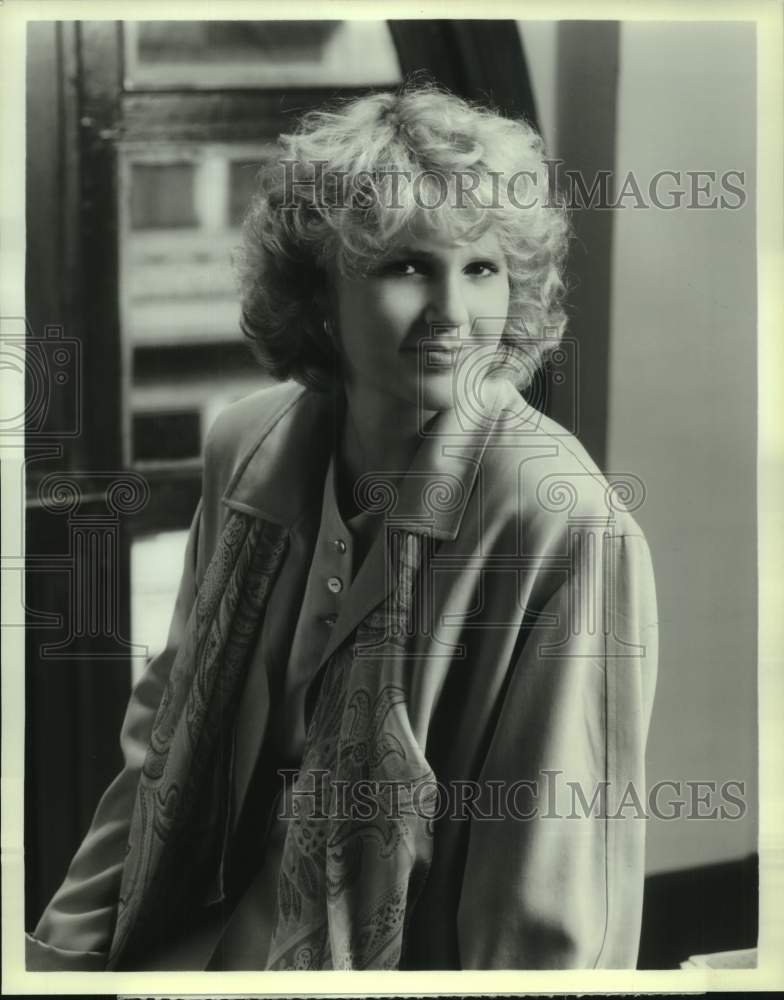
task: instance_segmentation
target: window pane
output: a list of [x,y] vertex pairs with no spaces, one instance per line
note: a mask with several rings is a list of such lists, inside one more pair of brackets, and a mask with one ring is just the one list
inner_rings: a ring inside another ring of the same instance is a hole
[[195,226],[197,221],[194,200],[194,166],[188,163],[146,164],[133,164],[131,180],[131,227],[136,230],[189,227]]
[[184,87],[198,89],[226,87],[250,87],[357,86],[398,83],[402,77],[396,51],[386,21],[200,21],[130,21],[125,23],[126,65],[126,88]]

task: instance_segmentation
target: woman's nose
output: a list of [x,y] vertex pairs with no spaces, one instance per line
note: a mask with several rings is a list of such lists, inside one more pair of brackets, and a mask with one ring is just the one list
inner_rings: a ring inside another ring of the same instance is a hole
[[455,332],[469,323],[469,315],[464,294],[459,277],[445,276],[432,282],[430,286],[425,318],[430,328],[437,327],[458,328]]

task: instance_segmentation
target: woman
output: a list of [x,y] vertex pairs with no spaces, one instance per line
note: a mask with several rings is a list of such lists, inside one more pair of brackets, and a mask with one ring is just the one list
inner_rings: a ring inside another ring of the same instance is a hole
[[281,382],[227,409],[206,444],[203,499],[195,516],[169,639],[132,694],[121,738],[127,764],[99,805],[92,827],[28,945],[30,968],[546,968],[634,966],[638,944],[644,863],[644,820],[633,806],[644,796],[644,750],[656,673],[656,611],[649,552],[639,528],[575,438],[525,403],[520,393],[563,330],[561,269],[568,235],[563,211],[550,201],[540,138],[531,129],[432,88],[406,88],[307,116],[266,171],[245,225],[241,277],[244,328],[266,370]]

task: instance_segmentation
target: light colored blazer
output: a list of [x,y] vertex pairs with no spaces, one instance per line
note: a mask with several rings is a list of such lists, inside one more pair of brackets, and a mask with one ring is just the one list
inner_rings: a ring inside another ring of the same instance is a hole
[[[399,494],[390,491],[386,519],[418,526],[436,541],[426,583],[429,603],[428,625],[406,640],[412,658],[406,702],[412,729],[439,782],[458,803],[457,814],[435,822],[432,867],[409,921],[404,961],[408,968],[537,968],[634,967],[638,950],[644,873],[644,755],[657,671],[657,620],[655,590],[648,546],[630,512],[642,495],[633,476],[610,487],[574,436],[526,405],[512,385],[501,382],[485,422],[461,408],[439,414],[427,430]],[[193,602],[229,512],[234,508],[291,529],[321,490],[337,427],[330,397],[285,382],[263,390],[225,410],[210,432],[205,451],[203,497],[195,516],[166,649],[153,659],[132,693],[120,736],[126,766],[105,793],[65,880],[28,940],[28,969],[103,969],[112,935],[134,795],[155,714]],[[391,587],[382,532],[373,543],[331,634],[321,664],[354,634]],[[270,707],[269,692],[256,687],[252,712],[241,708],[236,730],[235,801],[242,804],[264,738]]]

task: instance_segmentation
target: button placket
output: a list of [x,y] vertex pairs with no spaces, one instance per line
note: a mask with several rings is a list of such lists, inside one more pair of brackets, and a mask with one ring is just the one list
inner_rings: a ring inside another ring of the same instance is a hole
[[346,560],[351,558],[351,542],[346,537],[344,528],[334,500],[334,484],[328,484],[329,496],[324,500],[331,506],[327,516],[328,532],[326,546],[323,550],[326,571],[324,581],[327,590],[331,596],[326,605],[332,604],[334,610],[320,616],[321,624],[331,628],[338,620],[342,598],[345,592],[350,564]]
[[[342,578],[335,573],[327,578],[327,587],[332,594],[337,595],[343,592],[344,588],[344,583]],[[344,539],[338,536],[333,538],[332,545],[333,549],[341,556],[345,556],[348,551],[348,544]]]

